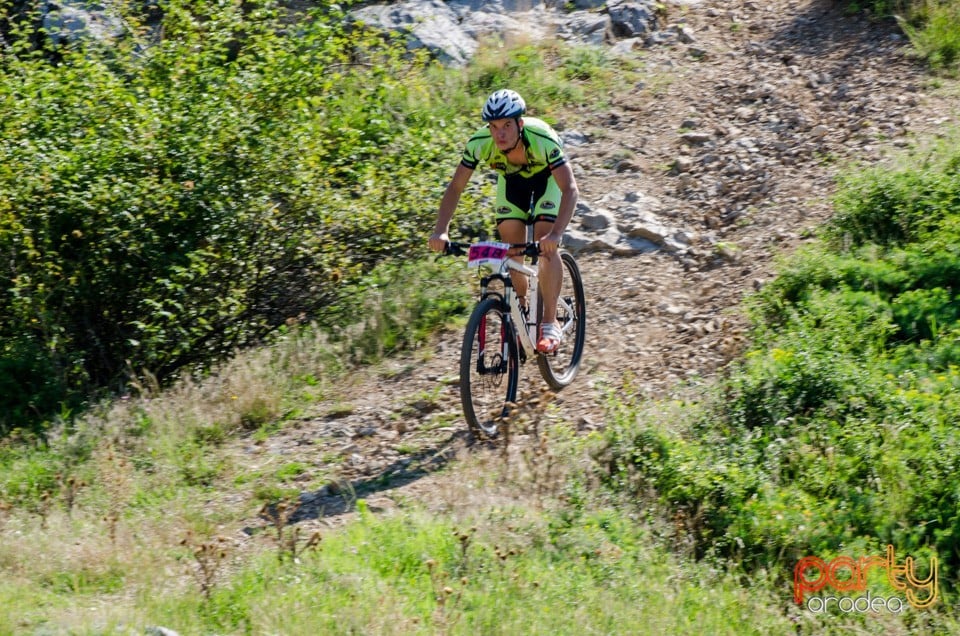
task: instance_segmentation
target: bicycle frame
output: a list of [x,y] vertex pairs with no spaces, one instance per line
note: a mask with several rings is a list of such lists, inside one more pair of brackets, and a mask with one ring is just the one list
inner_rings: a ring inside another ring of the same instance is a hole
[[[498,271],[482,278],[481,282],[480,299],[484,298],[494,292],[488,292],[487,288],[491,280],[500,280],[504,286],[504,299],[510,309],[511,325],[518,335],[519,343],[527,357],[531,357],[537,354],[536,345],[538,338],[538,323],[537,319],[539,307],[538,285],[539,281],[537,270],[525,263],[515,261],[511,259],[504,259],[499,267]],[[513,287],[510,271],[517,271],[528,278],[528,309],[525,316],[520,306],[518,297]],[[573,309],[566,298],[559,298],[557,302],[572,315]],[[565,338],[571,327],[571,323],[560,326]]]
[[[533,356],[536,352],[535,344],[537,336],[537,325],[536,318],[538,310],[538,281],[537,272],[525,264],[506,259],[497,272],[481,278],[480,299],[500,292],[492,292],[487,289],[492,280],[500,280],[504,286],[504,300],[510,309],[510,326],[516,333],[518,337],[518,342],[527,356]],[[510,275],[511,270],[519,272],[528,277],[528,310],[525,316],[520,306],[518,297],[513,287],[512,279]]]

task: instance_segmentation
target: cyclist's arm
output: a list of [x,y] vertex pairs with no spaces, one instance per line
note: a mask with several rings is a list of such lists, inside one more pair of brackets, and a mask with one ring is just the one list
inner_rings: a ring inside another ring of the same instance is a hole
[[[579,192],[570,163],[565,163],[553,169],[552,174],[562,194],[559,209],[552,231],[545,238],[559,246],[566,228],[573,216],[579,196]],[[546,252],[552,251],[548,244]],[[541,248],[545,247],[541,243]]]
[[450,222],[459,202],[461,196],[473,174],[474,170],[461,163],[457,168],[445,191],[440,203],[437,219],[433,234],[430,239],[430,247],[436,251],[442,250],[445,243],[448,239],[447,234]]

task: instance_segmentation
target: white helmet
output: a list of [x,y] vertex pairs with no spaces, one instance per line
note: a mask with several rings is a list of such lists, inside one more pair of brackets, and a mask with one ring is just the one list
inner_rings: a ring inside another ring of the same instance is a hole
[[483,121],[488,122],[499,119],[515,119],[521,117],[525,112],[526,108],[524,100],[517,92],[507,89],[502,89],[493,93],[486,102],[482,110],[482,117]]

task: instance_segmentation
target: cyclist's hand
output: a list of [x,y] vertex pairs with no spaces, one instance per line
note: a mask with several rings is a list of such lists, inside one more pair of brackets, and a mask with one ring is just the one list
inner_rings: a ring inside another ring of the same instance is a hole
[[539,246],[541,255],[549,257],[558,251],[562,239],[562,235],[558,236],[553,233],[550,233],[540,239]]
[[431,235],[428,243],[431,250],[438,252],[443,252],[449,240],[448,234],[444,232],[442,233],[435,233]]

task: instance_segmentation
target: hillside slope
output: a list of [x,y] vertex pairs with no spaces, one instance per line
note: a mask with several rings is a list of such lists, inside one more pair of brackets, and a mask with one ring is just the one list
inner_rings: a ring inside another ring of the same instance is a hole
[[[585,364],[577,382],[552,399],[548,417],[566,419],[583,432],[602,428],[607,391],[628,385],[641,396],[664,397],[707,380],[743,349],[745,323],[738,303],[773,275],[776,256],[790,252],[830,215],[834,176],[850,162],[876,163],[926,137],[955,116],[960,100],[949,84],[936,87],[922,65],[907,54],[907,42],[894,23],[844,15],[837,3],[825,0],[709,1],[671,10],[670,20],[686,23],[695,38],[689,45],[625,51],[646,66],[646,80],[626,93],[611,96],[611,108],[604,113],[570,112],[560,126],[583,133],[587,141],[570,148],[584,204],[615,213],[639,195],[658,199],[661,218],[694,238],[690,250],[617,256],[604,252],[579,255],[587,291],[588,335]],[[300,494],[304,504],[295,519],[307,524],[334,523],[349,511],[343,485],[377,506],[390,507],[398,496],[428,498],[436,480],[435,469],[448,464],[466,444],[456,379],[461,333],[447,331],[423,348],[353,376],[336,400],[317,405],[314,411],[261,444],[239,443],[231,451],[237,465],[261,464],[284,454],[314,468],[301,476],[305,484],[335,466],[336,478],[330,486]],[[545,388],[534,364],[522,368],[521,387]]]

